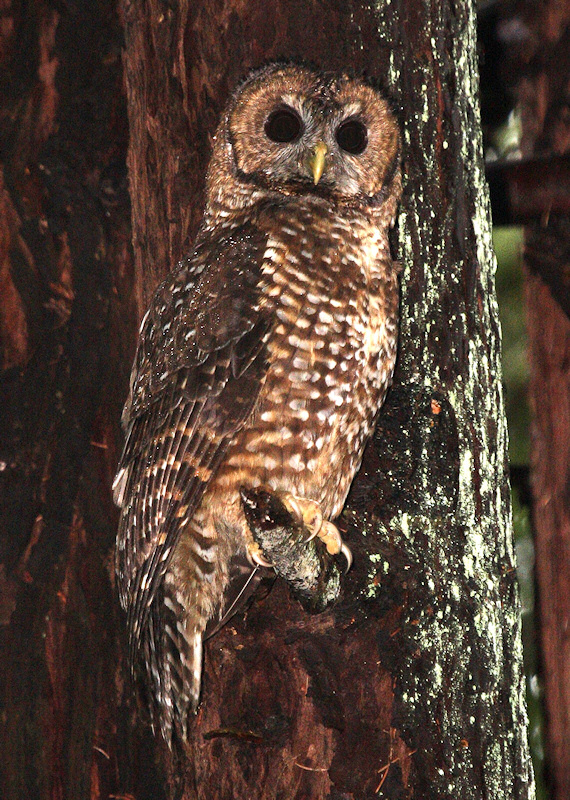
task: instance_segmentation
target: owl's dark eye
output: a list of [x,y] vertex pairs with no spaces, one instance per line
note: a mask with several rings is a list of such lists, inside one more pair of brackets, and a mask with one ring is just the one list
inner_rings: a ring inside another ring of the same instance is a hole
[[368,140],[368,134],[366,126],[359,119],[348,119],[339,126],[336,132],[336,140],[340,148],[349,154],[356,155],[363,153],[367,146]]
[[291,143],[298,139],[302,132],[303,128],[303,124],[301,118],[293,109],[287,108],[279,108],[270,114],[265,123],[264,129],[267,136],[271,141],[278,143]]

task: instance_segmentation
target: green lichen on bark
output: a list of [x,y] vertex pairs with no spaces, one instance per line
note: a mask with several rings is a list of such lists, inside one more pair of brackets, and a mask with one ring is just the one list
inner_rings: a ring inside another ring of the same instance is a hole
[[[519,599],[514,570],[515,561],[507,470],[507,433],[501,384],[500,333],[494,281],[495,259],[492,250],[490,204],[484,173],[479,116],[475,7],[469,3],[424,4],[424,15],[416,14],[396,30],[393,14],[405,21],[405,2],[378,3],[381,38],[392,47],[388,83],[397,104],[404,95],[412,105],[401,109],[404,149],[404,195],[399,220],[399,256],[404,265],[399,364],[395,384],[434,394],[436,417],[443,397],[457,432],[457,502],[449,503],[449,492],[441,491],[438,454],[415,442],[416,462],[403,481],[388,464],[385,480],[395,480],[402,491],[413,474],[413,496],[417,498],[416,507],[393,503],[388,520],[382,498],[368,523],[379,543],[370,560],[370,581],[364,595],[377,598],[399,577],[405,586],[399,633],[384,643],[386,664],[397,677],[395,724],[408,745],[416,749],[414,764],[422,798],[533,798],[534,786],[527,742]],[[410,453],[410,434],[404,430],[409,415],[401,413],[402,433],[400,444],[387,438],[394,465]],[[414,426],[430,424],[429,413],[415,417]]]

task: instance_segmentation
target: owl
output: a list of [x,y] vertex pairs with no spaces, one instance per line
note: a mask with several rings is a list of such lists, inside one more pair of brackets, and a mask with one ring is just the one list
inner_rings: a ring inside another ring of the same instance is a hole
[[142,664],[154,716],[166,741],[185,739],[190,715],[199,706],[203,640],[207,626],[220,617],[233,559],[247,558],[251,565],[270,566],[248,529],[240,497],[241,487],[263,487],[275,494],[312,535],[320,537],[330,553],[351,556],[333,521],[341,511],[393,373],[397,347],[398,269],[391,257],[388,236],[401,190],[399,129],[386,98],[365,81],[296,65],[275,63],[251,73],[232,95],[216,132],[207,178],[206,207],[192,252],[158,288],[142,323],[123,420],[126,441],[113,489],[120,517],[116,551],[116,572],[121,602],[126,612],[131,659]]

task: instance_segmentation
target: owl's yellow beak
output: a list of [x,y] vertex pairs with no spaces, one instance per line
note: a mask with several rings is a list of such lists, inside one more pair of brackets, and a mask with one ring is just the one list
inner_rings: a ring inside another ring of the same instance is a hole
[[312,172],[315,186],[317,185],[323,173],[325,166],[326,156],[328,152],[328,148],[324,142],[319,141],[314,148],[314,153],[309,162],[310,167]]

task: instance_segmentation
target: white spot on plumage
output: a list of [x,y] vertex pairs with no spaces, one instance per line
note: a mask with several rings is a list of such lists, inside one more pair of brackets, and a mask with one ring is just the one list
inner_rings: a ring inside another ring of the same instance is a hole
[[330,422],[331,416],[333,412],[333,408],[329,406],[318,410],[316,415],[319,421],[324,422]]
[[[286,306],[298,309],[300,304],[297,298],[290,295],[291,294],[284,293],[281,297],[281,302]],[[293,287],[293,285],[290,285],[291,290]]]
[[312,377],[312,373],[307,371],[291,371],[289,374],[290,379],[293,383],[300,384],[305,384],[310,381]]
[[282,225],[281,228],[282,231],[292,236],[296,236],[297,235],[297,231],[289,226],[285,225]]
[[292,322],[291,314],[290,310],[280,307],[278,307],[275,311],[276,316],[281,322],[288,323]]
[[[288,265],[287,269],[287,273],[290,278],[296,278],[300,285],[309,283],[309,279],[306,272]],[[288,262],[298,263],[298,259],[291,257],[286,258]]]
[[149,316],[150,312],[150,308],[149,308],[144,315],[141,321],[139,328],[139,333],[142,333],[144,326],[145,326]]
[[305,408],[306,404],[304,399],[295,398],[290,400],[288,404],[290,408],[294,411],[298,411]]
[[288,464],[293,470],[297,471],[301,471],[305,469],[305,464],[303,459],[300,453],[294,453],[288,460]]
[[263,260],[266,262],[273,262],[281,258],[279,251],[273,245],[269,245],[266,249],[264,253]]
[[310,366],[309,360],[305,356],[301,354],[302,351],[296,354],[292,362],[292,366],[296,369],[303,370],[307,370]]

